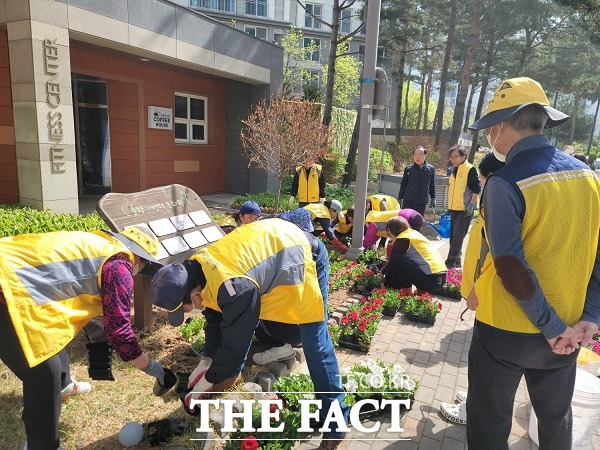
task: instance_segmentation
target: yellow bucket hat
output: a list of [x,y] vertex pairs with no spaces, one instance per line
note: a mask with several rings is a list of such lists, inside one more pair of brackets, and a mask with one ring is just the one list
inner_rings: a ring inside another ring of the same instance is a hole
[[120,233],[110,232],[115,238],[121,242],[134,254],[152,263],[161,264],[155,257],[159,251],[159,243],[157,238],[151,230],[143,225],[127,226]]
[[490,101],[485,115],[468,127],[470,130],[479,130],[487,128],[502,122],[524,107],[531,104],[538,104],[544,107],[548,118],[545,127],[549,128],[557,126],[568,120],[569,116],[551,107],[541,85],[536,81],[530,78],[524,77],[507,79],[498,87]]

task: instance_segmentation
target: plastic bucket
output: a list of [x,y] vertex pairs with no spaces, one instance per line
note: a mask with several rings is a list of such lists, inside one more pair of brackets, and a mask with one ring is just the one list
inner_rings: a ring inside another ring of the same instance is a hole
[[[572,403],[573,427],[573,444],[572,449],[589,449],[592,436],[598,427],[600,420],[600,379],[586,371],[578,368],[576,372],[576,377],[575,386]],[[539,445],[537,416],[532,408],[529,429],[529,438],[537,445]]]
[[450,238],[451,234],[451,216],[448,214],[443,214],[440,216],[439,225],[439,233],[442,238]]

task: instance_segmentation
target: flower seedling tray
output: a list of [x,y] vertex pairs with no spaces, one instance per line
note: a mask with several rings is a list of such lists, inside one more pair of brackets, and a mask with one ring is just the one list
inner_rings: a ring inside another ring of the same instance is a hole
[[354,285],[350,288],[350,292],[363,296],[367,297],[371,296],[372,292],[371,290],[367,290],[365,289],[359,288]]
[[382,311],[382,313],[384,316],[395,317],[396,313],[398,312],[399,308],[393,307],[384,307]]
[[369,345],[361,344],[356,339],[352,339],[354,336],[345,336],[341,334],[338,341],[339,346],[342,347],[367,353],[370,347]]
[[405,313],[405,317],[406,316],[408,320],[415,322],[433,325],[435,324],[436,317],[434,316],[423,316],[415,314],[407,313]]

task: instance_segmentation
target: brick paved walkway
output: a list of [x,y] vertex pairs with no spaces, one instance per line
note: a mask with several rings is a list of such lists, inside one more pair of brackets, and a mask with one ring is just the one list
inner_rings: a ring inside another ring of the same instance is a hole
[[[465,322],[460,322],[460,315],[464,307],[464,302],[440,297],[443,306],[442,312],[438,315],[434,326],[410,322],[399,313],[395,318],[384,317],[379,325],[368,354],[344,349],[336,349],[340,367],[344,368],[370,358],[379,359],[387,363],[400,363],[409,375],[420,379],[420,384],[413,407],[403,419],[404,433],[386,433],[389,417],[383,416],[378,418],[382,423],[378,434],[364,434],[353,430],[348,437],[352,438],[385,439],[389,440],[354,440],[348,443],[348,450],[407,449],[466,449],[466,426],[449,422],[438,412],[441,401],[452,402],[458,390],[467,390],[467,361],[475,313],[470,311],[465,314]],[[514,420],[509,442],[511,449],[529,449],[538,448],[530,440],[527,433],[530,412],[529,399],[523,382],[516,395]],[[316,448],[320,441],[308,441],[299,444],[297,448],[303,450]],[[437,243],[440,252],[445,258],[448,250],[447,239]]]

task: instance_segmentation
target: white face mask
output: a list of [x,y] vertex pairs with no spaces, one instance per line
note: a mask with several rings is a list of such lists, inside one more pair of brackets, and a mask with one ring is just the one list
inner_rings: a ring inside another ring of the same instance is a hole
[[134,276],[138,274],[139,270],[139,263],[137,263],[133,266],[132,271],[132,276]]
[[486,134],[487,139],[495,157],[501,162],[505,162],[506,159],[506,155],[504,155],[498,152],[495,147],[495,144],[502,130],[503,126],[503,124],[502,123],[500,130],[495,138],[493,144],[491,141],[491,130],[489,134]]

